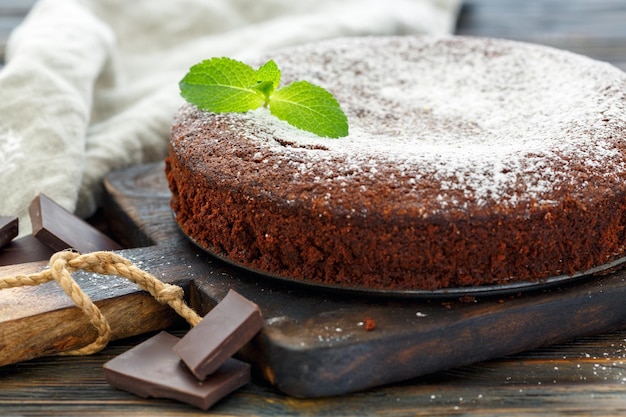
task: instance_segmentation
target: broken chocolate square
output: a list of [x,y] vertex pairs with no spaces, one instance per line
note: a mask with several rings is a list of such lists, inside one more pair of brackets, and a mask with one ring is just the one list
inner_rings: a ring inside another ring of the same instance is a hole
[[259,307],[231,289],[224,299],[219,303],[173,347],[175,351],[198,379],[203,379],[208,375],[213,373],[224,361],[235,353],[255,336],[263,327],[263,319]]
[[10,243],[18,234],[18,217],[0,216],[0,248]]
[[59,251],[67,249],[73,249],[81,253],[86,253],[101,250],[115,250],[122,249],[120,245],[85,221],[74,215],[41,193],[32,201],[29,209],[33,230],[33,235],[43,243],[55,251]]
[[230,358],[208,378],[202,381],[198,380],[184,365],[171,348],[181,339],[166,332],[162,332],[104,364],[105,377],[110,385],[142,397],[164,398],[178,400],[206,410],[223,397],[249,382],[251,378],[249,364]]

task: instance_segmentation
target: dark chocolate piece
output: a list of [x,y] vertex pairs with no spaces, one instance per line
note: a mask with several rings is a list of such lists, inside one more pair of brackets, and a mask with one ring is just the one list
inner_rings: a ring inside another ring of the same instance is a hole
[[225,360],[231,356],[247,343],[263,326],[263,319],[259,307],[231,289],[224,299],[214,308],[173,347],[175,351],[198,379],[203,379],[208,375],[213,373]]
[[18,234],[18,217],[0,216],[0,248],[10,243]]
[[13,240],[12,242],[0,249],[0,266],[4,266],[32,262],[48,260],[56,252],[42,243],[32,235],[28,235],[21,238]]
[[33,230],[33,235],[43,243],[55,251],[59,251],[71,248],[83,253],[101,250],[115,250],[122,249],[120,245],[82,219],[74,215],[41,193],[32,201],[29,209]]
[[250,381],[250,365],[246,363],[230,358],[209,378],[203,381],[197,380],[194,376],[184,365],[171,348],[181,339],[166,332],[162,332],[138,345],[104,364],[105,377],[110,385],[142,397],[167,398],[181,401],[206,410],[220,399]]

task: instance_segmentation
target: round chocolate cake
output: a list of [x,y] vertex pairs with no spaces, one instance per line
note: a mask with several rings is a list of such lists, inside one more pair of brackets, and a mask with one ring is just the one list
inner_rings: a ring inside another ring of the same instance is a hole
[[282,68],[283,84],[304,79],[333,92],[349,119],[349,136],[337,139],[322,138],[297,129],[271,116],[266,108],[244,113],[215,115],[185,104],[174,119],[165,171],[173,194],[171,205],[180,228],[200,246],[239,265],[276,276],[318,284],[379,290],[426,290],[537,281],[554,276],[569,275],[602,265],[624,256],[626,206],[626,74],[609,65],[574,54],[540,46],[501,40],[454,37],[370,37],[332,40],[277,52],[270,57]]

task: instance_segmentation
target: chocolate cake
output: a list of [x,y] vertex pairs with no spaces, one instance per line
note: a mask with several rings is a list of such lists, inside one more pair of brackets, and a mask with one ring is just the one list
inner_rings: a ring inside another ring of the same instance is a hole
[[610,65],[548,47],[501,40],[457,37],[420,37],[342,38],[280,51],[270,56],[282,70],[283,84],[304,79],[328,89],[337,98],[349,120],[350,135],[338,139],[320,138],[272,117],[266,108],[238,114],[212,114],[184,104],[173,122],[166,173],[173,195],[171,205],[180,229],[202,247],[237,264],[272,275],[317,284],[380,290],[423,290],[538,281],[552,276],[569,275],[602,265],[624,256],[626,213],[626,75]]

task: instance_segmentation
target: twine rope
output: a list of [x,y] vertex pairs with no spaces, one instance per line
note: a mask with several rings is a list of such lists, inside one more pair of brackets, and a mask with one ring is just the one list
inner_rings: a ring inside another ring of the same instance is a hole
[[181,287],[163,282],[151,274],[138,268],[129,260],[113,252],[103,251],[81,254],[71,251],[62,251],[54,254],[50,260],[50,268],[37,273],[0,278],[0,289],[39,285],[50,281],[55,280],[76,305],[86,314],[98,333],[97,338],[91,343],[78,349],[57,353],[61,355],[88,355],[98,352],[104,348],[111,338],[111,328],[106,318],[90,298],[79,286],[72,277],[73,273],[80,270],[105,275],[114,275],[126,278],[138,285],[141,289],[146,291],[160,303],[169,305],[192,326],[197,325],[202,318],[184,302],[184,292]]

